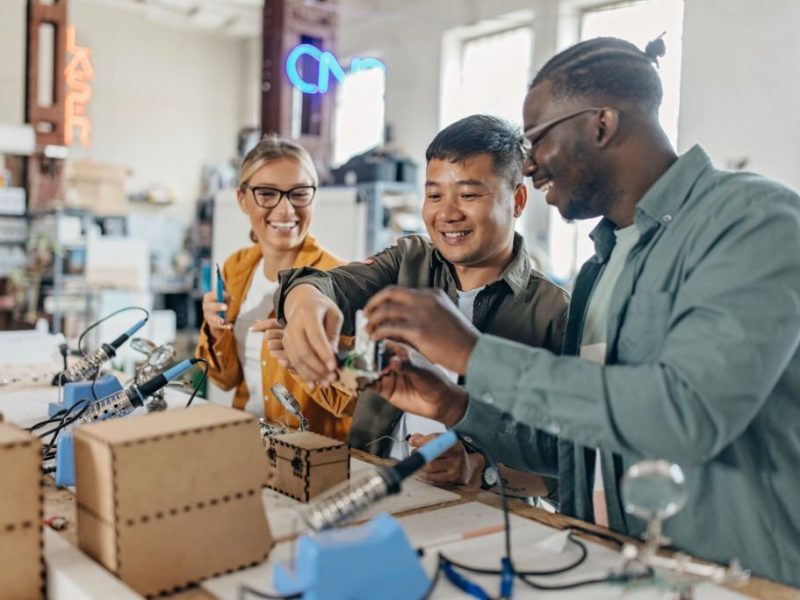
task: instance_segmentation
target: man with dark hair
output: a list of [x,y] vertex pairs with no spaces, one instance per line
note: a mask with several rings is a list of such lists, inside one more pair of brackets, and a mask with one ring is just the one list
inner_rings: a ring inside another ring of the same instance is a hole
[[[524,104],[525,133],[531,143],[527,173],[561,214],[570,218],[604,217],[592,234],[596,253],[582,268],[575,283],[565,339],[564,356],[479,333],[436,294],[393,288],[378,293],[366,307],[371,335],[410,343],[428,358],[466,377],[466,392],[406,364],[383,387],[397,407],[438,420],[475,440],[507,465],[558,475],[562,512],[587,520],[607,521],[613,530],[633,535],[642,533],[643,523],[625,513],[618,489],[626,467],[644,458],[665,459],[682,465],[690,493],[685,509],[664,524],[673,545],[700,557],[725,563],[736,557],[757,574],[800,586],[800,435],[800,199],[795,192],[755,174],[719,172],[699,145],[678,158],[660,127],[656,114],[661,92],[652,64],[664,47],[650,46],[644,54],[625,41],[604,38],[579,44],[550,59],[535,79]],[[560,437],[557,451],[543,444],[539,429]]]
[[[568,298],[566,293],[532,269],[522,238],[513,229],[527,202],[527,189],[523,183],[524,140],[519,131],[500,119],[476,114],[449,125],[434,138],[428,149],[423,218],[431,241],[418,236],[401,237],[396,245],[366,260],[324,272],[308,268],[281,272],[276,302],[277,317],[287,320],[279,343],[290,363],[302,373],[325,372],[325,377],[305,377],[318,386],[332,383],[326,365],[329,360],[336,369],[334,354],[340,329],[348,336],[354,333],[354,314],[377,292],[389,285],[438,289],[478,330],[557,353],[561,350]],[[359,395],[348,439],[354,447],[401,459],[409,453],[408,436],[413,447],[445,429],[440,423],[405,414],[371,389]],[[480,481],[484,470],[483,457],[477,454],[467,457],[462,446],[431,466],[427,476],[438,483]],[[536,486],[514,484],[514,477],[506,474],[518,495],[548,495],[541,478],[535,477]],[[338,415],[353,410],[353,404],[330,403],[326,408]],[[273,350],[277,341],[267,341]]]

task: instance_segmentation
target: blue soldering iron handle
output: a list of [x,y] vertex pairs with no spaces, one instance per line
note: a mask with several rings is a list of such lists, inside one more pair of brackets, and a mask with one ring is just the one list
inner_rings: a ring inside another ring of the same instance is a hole
[[[224,303],[224,290],[225,292],[224,282],[221,275],[220,267],[217,262],[216,267],[216,289],[217,301],[220,303]],[[219,316],[225,321],[225,311],[219,311]]]
[[408,457],[387,469],[391,479],[401,481],[426,464],[434,460],[458,442],[457,434],[452,430],[448,430],[436,438],[426,443]]
[[425,458],[425,462],[428,463],[432,461],[454,445],[458,441],[456,433],[452,430],[447,430],[447,431],[419,448],[418,452]]

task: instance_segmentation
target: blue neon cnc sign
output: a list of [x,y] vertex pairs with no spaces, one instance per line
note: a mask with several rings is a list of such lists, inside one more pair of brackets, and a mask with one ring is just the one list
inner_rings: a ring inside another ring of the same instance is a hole
[[[323,94],[329,90],[331,76],[341,83],[347,75],[337,59],[331,52],[322,50],[310,44],[300,44],[290,51],[286,63],[286,72],[292,84],[302,92],[308,94]],[[298,63],[303,56],[308,56],[319,63],[317,82],[312,83],[304,80],[298,70]],[[372,68],[379,68],[385,71],[386,67],[383,62],[375,58],[362,58],[356,57],[350,63],[350,74]]]

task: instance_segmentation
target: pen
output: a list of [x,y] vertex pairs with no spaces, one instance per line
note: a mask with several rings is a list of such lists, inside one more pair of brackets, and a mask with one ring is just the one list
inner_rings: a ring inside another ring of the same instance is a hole
[[[216,276],[217,278],[216,287],[217,300],[220,304],[224,302],[224,289],[225,291],[224,283],[218,263],[216,263]],[[219,316],[225,321],[225,311],[219,311]]]
[[474,538],[488,535],[504,531],[504,524],[495,524],[497,525],[488,526],[464,532],[449,534],[429,542],[423,544],[424,548],[434,547]]

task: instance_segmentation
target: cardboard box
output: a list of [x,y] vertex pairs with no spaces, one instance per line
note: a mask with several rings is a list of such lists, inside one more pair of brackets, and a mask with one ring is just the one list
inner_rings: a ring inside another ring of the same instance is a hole
[[174,591],[203,579],[260,563],[266,559],[274,543],[261,502],[261,485],[266,464],[256,418],[241,411],[211,404],[191,408],[115,419],[79,428],[74,433],[79,547],[137,591],[148,596]]
[[306,502],[349,478],[350,446],[344,443],[315,433],[306,431],[285,433],[266,438],[268,466],[268,487],[302,502]]
[[5,600],[44,598],[45,570],[43,558],[42,513],[43,501],[41,453],[41,444],[37,438],[8,424],[0,424],[0,566],[0,596]]
[[88,209],[97,215],[109,216],[114,215],[127,215],[129,211],[128,202],[125,192],[125,183],[127,175],[127,168],[119,165],[105,164],[84,159],[66,161],[64,173],[67,205],[71,207]]

